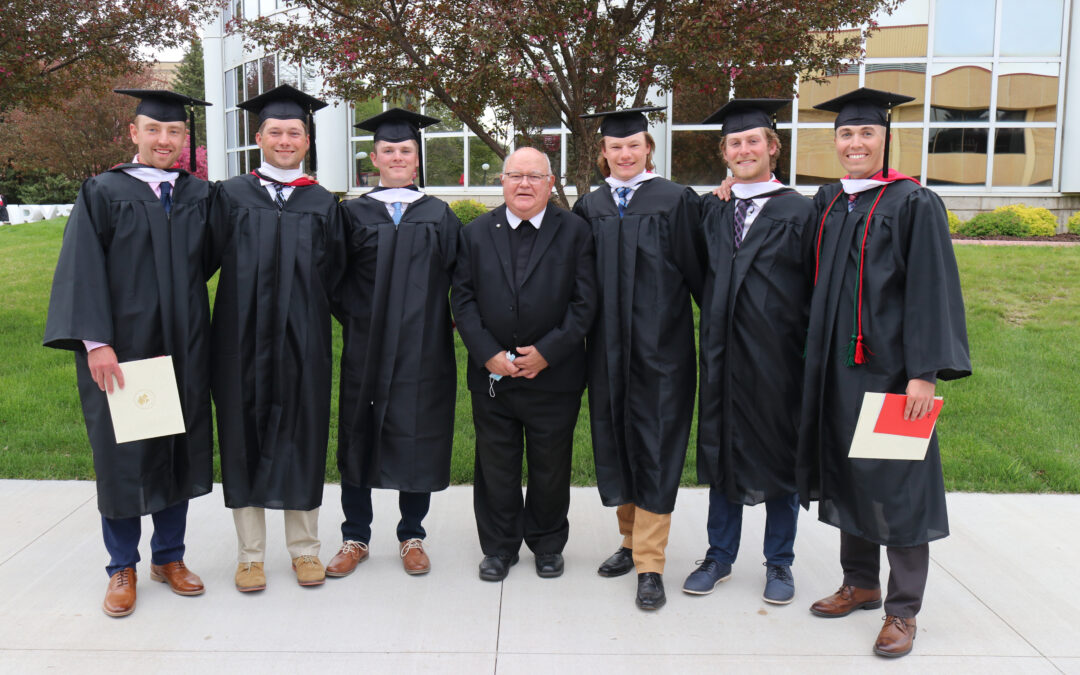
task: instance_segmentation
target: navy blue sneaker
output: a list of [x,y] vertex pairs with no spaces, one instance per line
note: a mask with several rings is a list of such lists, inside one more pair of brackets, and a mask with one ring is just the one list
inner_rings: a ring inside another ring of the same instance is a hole
[[725,564],[709,559],[697,561],[699,567],[688,576],[683,586],[683,591],[688,594],[701,595],[711,594],[719,583],[730,579],[732,568],[730,564]]
[[773,565],[764,563],[767,568],[766,581],[763,597],[765,601],[774,604],[789,604],[794,598],[794,581],[789,565]]

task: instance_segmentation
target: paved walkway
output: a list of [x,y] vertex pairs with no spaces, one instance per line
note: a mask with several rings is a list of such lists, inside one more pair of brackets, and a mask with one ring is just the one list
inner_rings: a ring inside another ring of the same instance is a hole
[[[147,673],[324,673],[336,671],[388,673],[528,673],[823,672],[1080,673],[1080,589],[1074,580],[1080,552],[1080,496],[949,494],[952,537],[931,545],[931,571],[914,654],[894,662],[871,655],[871,645],[881,624],[881,610],[859,612],[843,619],[816,619],[806,608],[840,584],[837,531],[803,512],[796,549],[796,602],[781,608],[764,603],[760,547],[765,509],[746,510],[743,551],[731,579],[710,596],[694,597],[680,593],[681,582],[705,549],[706,491],[683,489],[674,516],[667,569],[668,606],[653,614],[634,608],[635,577],[598,578],[595,566],[618,546],[614,511],[601,506],[594,488],[574,488],[565,576],[548,580],[536,577],[528,550],[503,584],[478,580],[479,553],[468,486],[435,494],[426,524],[433,571],[424,577],[407,577],[400,568],[394,534],[396,495],[378,490],[372,556],[351,576],[308,589],[297,586],[284,548],[280,518],[269,518],[268,589],[262,593],[240,594],[234,590],[235,533],[219,490],[190,504],[187,563],[203,578],[208,590],[202,597],[180,597],[148,579],[148,536],[143,539],[137,612],[123,619],[110,619],[99,609],[107,581],[93,483],[0,480],[0,672]],[[327,485],[321,520],[325,562],[338,546],[339,487]]]

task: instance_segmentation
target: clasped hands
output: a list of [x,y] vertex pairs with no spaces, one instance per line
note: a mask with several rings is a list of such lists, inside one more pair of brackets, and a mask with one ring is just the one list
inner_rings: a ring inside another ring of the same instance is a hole
[[549,365],[546,360],[535,346],[523,346],[515,348],[518,356],[514,361],[507,360],[505,351],[498,352],[486,362],[485,366],[490,373],[501,376],[533,378]]

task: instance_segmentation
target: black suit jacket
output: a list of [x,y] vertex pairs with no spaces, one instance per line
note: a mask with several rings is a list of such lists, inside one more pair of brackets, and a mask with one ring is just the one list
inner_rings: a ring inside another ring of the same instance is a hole
[[551,391],[582,391],[586,383],[585,338],[593,322],[598,303],[594,241],[587,221],[549,202],[538,231],[520,287],[515,283],[510,248],[510,233],[505,204],[481,216],[462,229],[452,288],[452,307],[459,332],[470,356],[467,368],[467,382],[471,391],[488,391],[490,374],[484,365],[493,355],[522,346],[535,346],[550,365],[533,379],[505,377],[494,385],[496,391],[519,387]]

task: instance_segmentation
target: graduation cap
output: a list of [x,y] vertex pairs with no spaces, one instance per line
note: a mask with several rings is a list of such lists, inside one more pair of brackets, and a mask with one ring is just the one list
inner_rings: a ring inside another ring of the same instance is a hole
[[[136,116],[143,115],[159,122],[187,122],[189,134],[189,162],[190,170],[194,171],[196,167],[195,129],[195,106],[209,106],[213,104],[186,95],[166,90],[138,89],[114,89],[113,92],[141,99],[136,109]],[[191,106],[190,111],[185,111],[185,106]]]
[[316,136],[314,118],[314,112],[327,107],[328,103],[302,92],[287,84],[283,84],[260,95],[239,103],[238,107],[256,114],[259,118],[260,124],[268,119],[288,120],[295,119],[304,121],[307,125],[310,138],[310,155],[311,159],[309,168],[312,173],[317,173]]
[[411,111],[395,107],[359,122],[353,126],[359,129],[374,133],[374,142],[381,141],[395,143],[413,140],[417,142],[418,166],[418,185],[424,188],[422,147],[420,129],[439,123],[440,119],[424,115]]
[[726,135],[746,131],[757,128],[770,128],[776,131],[776,113],[791,102],[787,99],[748,99],[733,99],[702,121],[701,124],[722,124],[721,134]]
[[888,177],[889,140],[891,125],[890,115],[892,107],[915,100],[913,97],[863,87],[814,106],[815,109],[838,113],[834,125],[834,129],[844,126],[855,125],[879,125],[885,127],[885,140],[882,174]]
[[583,119],[600,117],[601,121],[599,129],[601,135],[616,138],[624,138],[640,132],[646,132],[648,128],[648,121],[644,113],[666,110],[661,106],[649,106],[643,107],[579,115]]

